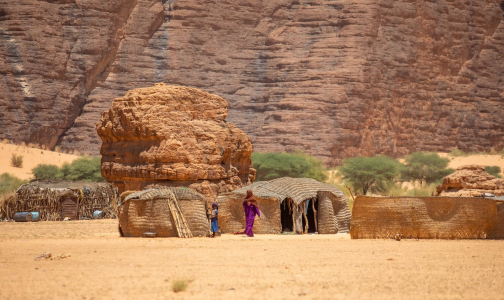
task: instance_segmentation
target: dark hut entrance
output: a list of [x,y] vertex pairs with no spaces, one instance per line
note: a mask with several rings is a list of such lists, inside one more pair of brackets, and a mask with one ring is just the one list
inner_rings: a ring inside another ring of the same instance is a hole
[[315,198],[312,199],[304,201],[305,213],[306,218],[303,217],[303,229],[305,233],[313,233],[318,232],[317,220],[316,211],[318,211],[318,200]]
[[291,199],[287,198],[281,203],[280,204],[281,218],[282,232],[286,231],[287,232],[292,232],[293,230],[293,209],[292,204],[293,204]]

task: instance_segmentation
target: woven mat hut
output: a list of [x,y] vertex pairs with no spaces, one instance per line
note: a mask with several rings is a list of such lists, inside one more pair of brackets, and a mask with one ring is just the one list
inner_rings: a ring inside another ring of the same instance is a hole
[[0,207],[0,219],[12,219],[16,212],[34,211],[39,213],[39,219],[43,221],[62,221],[66,216],[74,220],[79,219],[93,219],[93,211],[102,211],[101,218],[116,218],[115,210],[117,195],[116,189],[110,183],[68,182],[60,181],[62,182],[34,182],[20,186],[15,195],[4,202]]
[[210,227],[207,215],[207,200],[204,196],[186,187],[169,187],[171,188],[149,189],[138,192],[125,192],[121,195],[122,201],[118,208],[119,225],[121,236],[130,237],[141,237],[148,233],[153,233],[158,237],[177,237],[210,236]]
[[497,208],[497,212],[496,221],[494,226],[489,232],[487,238],[492,239],[504,239],[504,201],[496,201]]
[[353,239],[369,238],[374,239],[386,239],[398,236],[402,238],[443,239],[469,239],[486,238],[495,226],[497,218],[497,202],[490,199],[467,197],[376,197],[358,196],[354,202],[350,234]]
[[260,208],[261,216],[254,225],[254,233],[261,233],[278,234],[284,232],[291,232],[304,233],[317,232],[323,234],[344,233],[349,231],[351,215],[346,198],[342,191],[335,187],[309,178],[296,178],[285,177],[267,181],[261,181],[226,194],[220,195],[217,200],[219,204],[219,225],[222,233],[231,233],[243,230],[245,223],[244,212],[242,202],[248,189],[252,190]]

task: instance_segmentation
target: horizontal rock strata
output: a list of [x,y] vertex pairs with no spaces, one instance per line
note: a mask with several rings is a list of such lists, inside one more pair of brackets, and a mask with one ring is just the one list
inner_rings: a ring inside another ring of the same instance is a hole
[[284,151],[301,150],[324,159],[328,165],[339,164],[344,157],[379,153],[400,156],[419,150],[438,151],[453,148],[476,151],[504,148],[504,64],[504,39],[503,4],[495,0],[418,1],[396,0],[323,1],[271,0],[216,1],[206,2],[192,0],[24,1],[0,0],[0,93],[0,138],[34,142],[98,154],[100,141],[93,129],[101,113],[109,108],[112,100],[132,88],[152,86],[156,81],[201,88],[227,99],[230,105],[229,120],[249,135],[256,151]]
[[498,196],[500,195],[504,195],[504,179],[497,178],[487,173],[484,166],[474,165],[467,165],[460,167],[453,173],[443,179],[443,183],[436,188],[439,195],[446,196],[453,196],[457,197],[470,196],[477,196],[487,192]]

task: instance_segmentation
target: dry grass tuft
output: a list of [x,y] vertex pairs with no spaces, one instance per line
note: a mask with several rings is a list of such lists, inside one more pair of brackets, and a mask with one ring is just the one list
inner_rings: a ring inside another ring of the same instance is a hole
[[13,153],[11,159],[11,164],[13,167],[22,168],[23,162],[23,156],[21,155],[17,155]]
[[184,291],[187,289],[189,282],[190,281],[184,280],[175,280],[172,284],[172,291],[176,293]]

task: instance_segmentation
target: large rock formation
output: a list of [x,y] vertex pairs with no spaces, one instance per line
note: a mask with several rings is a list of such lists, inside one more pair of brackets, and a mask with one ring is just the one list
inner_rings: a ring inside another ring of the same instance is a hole
[[249,135],[257,151],[301,150],[320,157],[332,166],[348,156],[379,153],[400,156],[416,150],[446,150],[453,147],[479,151],[504,147],[504,64],[504,39],[503,4],[495,0],[455,1],[363,0],[352,1],[334,0],[242,0],[238,1],[154,0],[22,1],[0,0],[0,82],[0,138],[38,142],[97,153],[100,141],[93,129],[101,113],[109,107],[112,99],[122,96],[130,87],[148,87],[159,81],[202,88],[228,99],[230,106],[230,120]]
[[231,191],[254,179],[255,173],[251,162],[252,146],[249,137],[231,123],[225,121],[227,114],[227,102],[222,98],[197,89],[178,86],[170,86],[160,83],[153,87],[130,90],[124,97],[115,99],[109,111],[102,114],[101,121],[96,125],[96,129],[103,142],[101,147],[102,163],[101,170],[104,177],[118,187],[121,192],[125,190],[139,190],[151,186],[189,186],[213,199],[217,193]]
[[443,179],[443,183],[436,188],[439,195],[444,196],[462,197],[467,196],[478,196],[484,193],[489,193],[497,195],[504,195],[504,179],[499,179],[491,175],[486,172],[484,166],[474,165],[468,165],[460,167],[453,173]]

